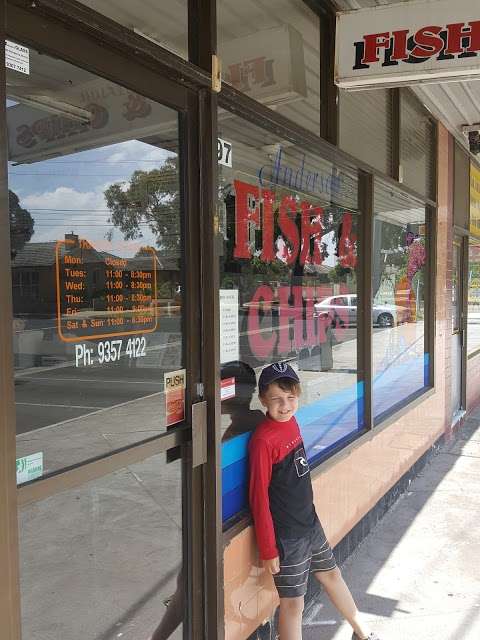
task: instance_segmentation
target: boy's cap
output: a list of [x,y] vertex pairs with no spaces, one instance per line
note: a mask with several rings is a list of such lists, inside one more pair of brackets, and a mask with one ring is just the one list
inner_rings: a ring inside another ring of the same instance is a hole
[[278,362],[267,366],[262,370],[258,384],[260,390],[261,390],[278,379],[283,378],[289,378],[299,383],[300,381],[298,375],[291,366],[283,362]]

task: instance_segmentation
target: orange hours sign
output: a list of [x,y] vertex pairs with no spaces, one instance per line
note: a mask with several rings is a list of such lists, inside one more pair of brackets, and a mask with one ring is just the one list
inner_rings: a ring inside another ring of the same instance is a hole
[[126,335],[142,334],[155,331],[157,327],[157,315],[154,301],[156,290],[156,258],[154,249],[145,248],[142,257],[133,259],[123,258],[97,251],[89,242],[72,234],[56,244],[56,278],[57,322],[58,334],[64,342],[76,342],[81,339],[88,340]]

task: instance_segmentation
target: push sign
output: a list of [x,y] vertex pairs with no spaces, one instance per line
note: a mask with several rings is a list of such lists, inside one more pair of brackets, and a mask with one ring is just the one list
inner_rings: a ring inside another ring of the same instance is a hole
[[165,405],[166,425],[168,426],[183,421],[185,416],[185,398],[186,376],[186,372],[184,369],[164,374],[164,385]]
[[232,167],[232,143],[226,141],[222,139],[218,138],[217,143],[217,149],[218,163],[228,167]]

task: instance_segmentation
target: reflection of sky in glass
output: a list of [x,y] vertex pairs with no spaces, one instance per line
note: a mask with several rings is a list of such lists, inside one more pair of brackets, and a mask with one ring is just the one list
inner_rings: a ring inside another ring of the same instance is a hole
[[[176,156],[172,152],[149,145],[138,140],[132,140],[91,150],[83,151],[58,158],[16,166],[11,162],[9,166],[9,188],[17,194],[20,200],[20,205],[30,212],[35,222],[34,233],[30,242],[46,242],[62,239],[65,233],[73,232],[86,239],[98,249],[106,251],[110,250],[125,257],[132,257],[142,245],[156,246],[156,239],[146,224],[141,225],[142,239],[125,242],[122,233],[108,222],[110,215],[103,193],[112,183],[127,182],[135,170],[149,171],[161,167],[167,158]],[[112,242],[107,241],[108,231],[113,231]]]

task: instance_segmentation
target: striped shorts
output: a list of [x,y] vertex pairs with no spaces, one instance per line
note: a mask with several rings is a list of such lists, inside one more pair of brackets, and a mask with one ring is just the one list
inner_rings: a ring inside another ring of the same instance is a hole
[[272,576],[280,598],[304,596],[307,590],[309,572],[328,571],[333,570],[337,565],[332,551],[318,519],[310,534],[300,538],[287,538],[277,537],[277,544],[280,556],[280,572]]

